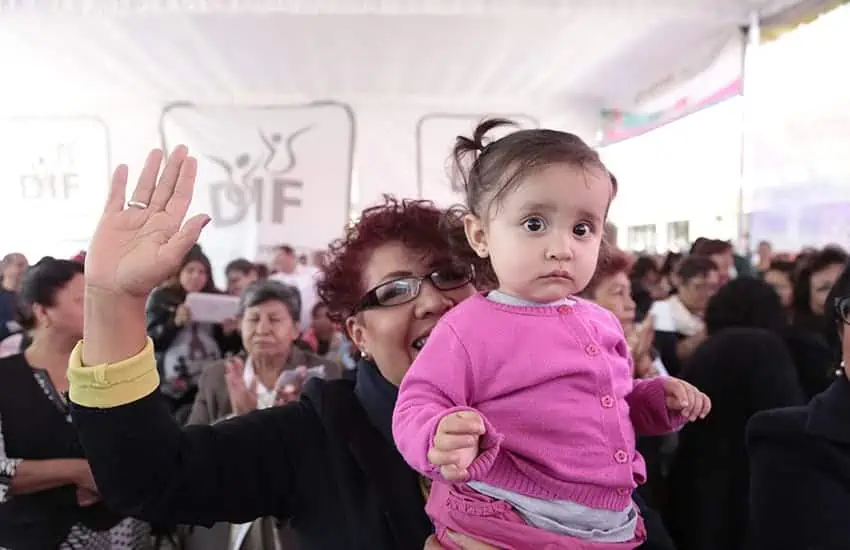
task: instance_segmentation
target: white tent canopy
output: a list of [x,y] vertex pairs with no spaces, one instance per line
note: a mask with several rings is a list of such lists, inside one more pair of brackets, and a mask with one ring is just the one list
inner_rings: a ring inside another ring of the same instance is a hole
[[[16,213],[0,222],[13,235],[15,224],[45,213],[70,224],[63,246],[70,250],[84,248],[104,193],[106,174],[118,161],[138,164],[148,147],[185,140],[203,160],[195,202],[198,209],[218,208],[222,217],[204,235],[216,263],[238,256],[262,257],[267,246],[284,241],[306,249],[322,247],[338,233],[350,210],[372,203],[384,192],[451,203],[459,198],[447,183],[443,166],[454,136],[470,131],[475,121],[488,114],[513,116],[526,124],[565,128],[593,141],[602,107],[630,108],[663,94],[716,60],[754,11],[772,17],[800,0],[264,0],[150,1],[67,0],[63,2],[27,2],[6,9],[0,23],[0,149],[6,154],[0,163],[1,202]],[[54,227],[19,246],[58,254]],[[264,158],[262,175],[254,170],[256,156]],[[234,176],[240,163],[248,172]],[[193,103],[172,108],[175,102]]]
[[737,34],[753,11],[767,16],[798,2],[787,0],[423,0],[204,1],[70,2],[58,3],[66,9],[6,9],[0,25],[0,63],[6,71],[0,95],[5,103],[61,102],[69,105],[185,99],[216,102],[275,101],[323,98],[368,99],[381,98],[430,103],[475,102],[577,104],[590,107],[631,107],[635,96],[683,69],[707,61],[706,56]]

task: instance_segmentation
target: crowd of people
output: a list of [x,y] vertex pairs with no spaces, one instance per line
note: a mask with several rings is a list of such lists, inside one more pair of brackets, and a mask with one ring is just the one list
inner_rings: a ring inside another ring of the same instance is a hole
[[[527,129],[487,139],[505,121],[489,120],[455,145],[455,164],[467,197],[465,208],[443,211],[427,201],[392,198],[366,210],[310,267],[283,245],[268,268],[240,258],[226,266],[227,288],[218,291],[210,262],[196,242],[208,218],[201,214],[184,222],[197,165],[184,147],[150,154],[137,186],[125,203],[126,167],[117,169],[102,219],[85,255],[69,260],[44,258],[31,267],[21,253],[2,260],[0,392],[0,549],[134,549],[159,547],[270,549],[518,549],[522,548],[712,550],[836,549],[850,546],[846,521],[850,387],[843,359],[850,356],[850,274],[847,254],[837,246],[780,257],[762,242],[754,259],[737,256],[731,243],[700,237],[686,254],[658,256],[623,252],[604,240],[607,211],[619,184],[592,149],[571,133]],[[226,293],[238,298],[238,314],[219,323],[197,322],[186,302],[191,293]]]

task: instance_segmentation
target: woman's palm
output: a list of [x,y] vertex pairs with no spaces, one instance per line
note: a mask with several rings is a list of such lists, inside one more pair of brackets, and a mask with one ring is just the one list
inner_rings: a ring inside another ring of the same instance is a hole
[[163,154],[156,149],[150,153],[131,200],[148,207],[132,206],[125,208],[124,200],[127,181],[127,169],[123,166],[116,168],[106,207],[92,239],[86,258],[87,286],[112,293],[142,297],[178,270],[181,260],[196,241],[209,218],[204,215],[195,216],[180,229],[191,200],[196,172],[196,160],[190,157],[185,147],[179,146],[170,156],[160,175]]

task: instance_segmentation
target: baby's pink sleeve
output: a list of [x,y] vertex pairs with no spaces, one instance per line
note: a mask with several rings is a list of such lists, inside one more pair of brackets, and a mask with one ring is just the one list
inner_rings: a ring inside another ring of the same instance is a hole
[[[472,411],[480,413],[470,406],[474,384],[474,374],[468,352],[450,325],[445,322],[439,322],[430,335],[426,344],[403,378],[393,416],[392,429],[397,448],[410,466],[427,477],[439,477],[439,470],[430,463],[427,455],[432,445],[438,424],[447,415],[462,411]],[[481,415],[484,420],[486,432],[480,441],[481,453],[469,469],[473,479],[485,473],[495,458],[502,437],[494,432],[492,425]]]
[[640,435],[653,436],[674,432],[686,423],[687,419],[678,412],[669,411],[666,404],[666,398],[664,386],[664,376],[647,379],[638,379],[634,381],[633,389],[626,399],[630,407],[630,417],[636,432]]

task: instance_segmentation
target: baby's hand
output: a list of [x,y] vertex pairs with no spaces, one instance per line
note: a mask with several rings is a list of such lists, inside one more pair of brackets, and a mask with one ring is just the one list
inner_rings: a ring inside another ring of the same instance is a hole
[[701,392],[694,386],[680,379],[669,377],[665,377],[664,382],[664,386],[666,398],[666,403],[668,410],[678,412],[690,421],[694,421],[707,416],[711,408],[711,402],[708,396]]
[[428,460],[434,465],[440,467],[441,474],[447,481],[461,481],[470,477],[467,470],[479,453],[479,439],[485,432],[484,421],[478,413],[467,411],[450,414],[443,418],[438,425],[433,444],[428,453]]

